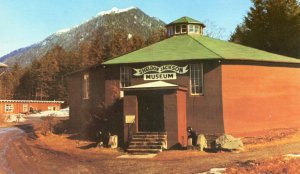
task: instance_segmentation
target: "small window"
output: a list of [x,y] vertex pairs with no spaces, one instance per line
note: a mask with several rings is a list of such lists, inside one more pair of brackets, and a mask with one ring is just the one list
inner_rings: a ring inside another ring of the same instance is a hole
[[84,73],[83,76],[83,99],[89,99],[89,74],[88,73]]
[[5,104],[5,112],[8,113],[15,111],[14,110],[13,104]]
[[181,32],[181,26],[180,25],[176,25],[175,29],[175,33],[178,34]]
[[191,64],[190,67],[190,91],[191,95],[198,95],[203,94],[203,64]]
[[121,67],[120,70],[120,86],[121,88],[126,87],[131,85],[131,77],[132,71],[130,67]]
[[51,111],[55,111],[56,110],[55,106],[48,106],[48,110]]
[[199,31],[199,26],[197,25],[195,25],[195,33],[198,33]]
[[182,33],[186,33],[187,31],[187,25],[182,25],[181,27],[181,31]]
[[23,112],[28,112],[28,104],[23,104]]
[[189,33],[193,33],[194,31],[194,25],[188,25],[189,27]]

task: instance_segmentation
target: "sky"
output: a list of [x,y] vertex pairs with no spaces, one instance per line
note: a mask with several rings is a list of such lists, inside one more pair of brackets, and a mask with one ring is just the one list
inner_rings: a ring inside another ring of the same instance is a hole
[[166,23],[170,23],[174,20],[183,16],[188,16],[206,23],[210,28],[222,29],[222,39],[227,40],[237,25],[241,23],[252,5],[250,0],[191,0],[187,1],[171,0],[0,0],[0,57],[1,57],[17,49],[28,46],[41,41],[53,33],[59,30],[73,27],[95,16],[100,12],[109,10],[115,7],[120,8],[137,7],[150,16],[156,17],[162,20]]

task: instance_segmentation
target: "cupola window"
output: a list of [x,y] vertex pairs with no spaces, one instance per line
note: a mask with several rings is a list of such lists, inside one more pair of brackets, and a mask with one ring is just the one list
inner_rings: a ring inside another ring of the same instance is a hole
[[181,33],[186,33],[187,31],[187,25],[181,25]]
[[175,34],[180,34],[181,32],[181,26],[180,25],[176,25],[175,32]]
[[195,25],[195,31],[194,29],[195,33],[197,33],[199,32],[199,26],[197,25]]
[[194,25],[189,25],[189,33],[193,33],[194,31]]
[[189,33],[193,34],[197,34],[202,35],[203,33],[203,28],[205,28],[205,25],[199,21],[196,20],[188,17],[183,17],[174,21],[167,25],[166,24],[167,30],[167,34],[170,38],[171,37],[175,35],[189,34]]

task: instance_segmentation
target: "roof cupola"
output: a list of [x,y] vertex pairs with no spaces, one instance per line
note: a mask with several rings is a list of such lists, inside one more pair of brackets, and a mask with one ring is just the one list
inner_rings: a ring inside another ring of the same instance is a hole
[[171,37],[175,35],[192,34],[196,34],[201,35],[203,34],[203,30],[205,27],[205,25],[201,22],[197,20],[185,16],[185,17],[180,18],[166,25],[168,37]]

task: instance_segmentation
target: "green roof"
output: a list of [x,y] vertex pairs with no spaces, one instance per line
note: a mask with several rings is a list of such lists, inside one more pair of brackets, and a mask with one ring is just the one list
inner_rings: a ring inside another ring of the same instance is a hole
[[168,24],[168,25],[166,26],[175,24],[188,23],[199,24],[205,26],[203,23],[197,20],[193,19],[189,17],[185,17],[187,16],[183,17],[182,17]]
[[156,62],[176,61],[189,60],[241,60],[258,61],[271,62],[294,63],[300,63],[300,59],[293,58],[271,53],[264,51],[244,46],[237,44],[199,35],[180,35],[178,36],[174,36],[157,43],[138,50],[133,52],[107,61],[102,64],[124,64],[133,63]]

